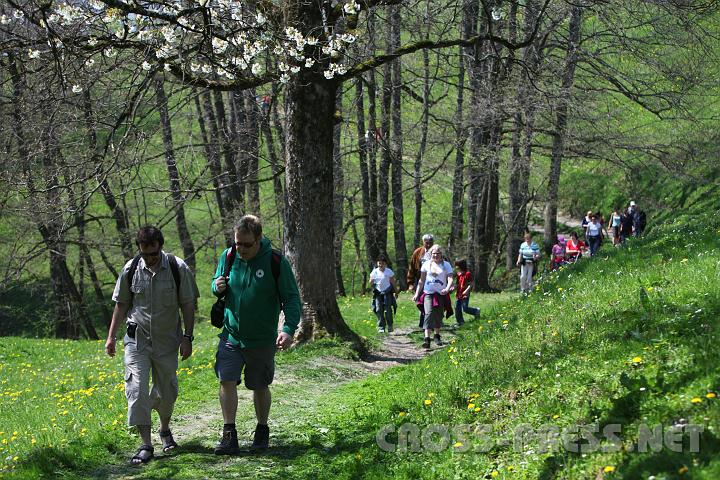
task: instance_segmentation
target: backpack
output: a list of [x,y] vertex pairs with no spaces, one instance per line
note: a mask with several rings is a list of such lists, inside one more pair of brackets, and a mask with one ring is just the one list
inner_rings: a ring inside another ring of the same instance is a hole
[[[168,258],[169,263],[173,278],[175,282],[176,288],[176,292],[179,299],[180,275],[177,260],[175,256],[171,254],[166,254]],[[131,300],[134,296],[134,292],[132,290],[132,284],[134,276],[138,266],[141,255],[136,255],[133,259],[130,266],[127,277],[128,286],[130,290],[131,296]]]
[[[212,325],[218,328],[223,328],[224,324],[224,316],[225,302],[224,298],[227,288],[212,306],[210,316]],[[271,255],[271,271],[275,281],[276,293],[282,308],[282,299],[279,293],[279,288],[278,283],[280,272],[280,266],[282,254],[279,250],[272,249]],[[223,274],[224,277],[229,277],[230,271],[234,262],[236,251],[234,243],[231,248],[227,250]]]

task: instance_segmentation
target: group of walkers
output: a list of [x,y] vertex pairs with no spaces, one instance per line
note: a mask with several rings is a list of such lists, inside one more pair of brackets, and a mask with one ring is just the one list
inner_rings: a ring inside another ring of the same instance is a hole
[[[269,445],[268,419],[271,405],[270,385],[274,377],[274,358],[276,350],[289,348],[300,320],[301,304],[296,280],[287,259],[271,247],[270,240],[263,236],[261,222],[255,215],[244,215],[234,227],[234,244],[223,252],[210,286],[214,296],[224,299],[221,328],[214,367],[220,384],[219,397],[224,423],[222,436],[213,452],[219,455],[238,454],[240,450],[235,420],[238,403],[237,385],[244,379],[245,386],[252,391],[257,424],[249,451],[266,449]],[[156,409],[160,420],[159,436],[163,452],[169,453],[179,447],[169,426],[178,392],[178,351],[183,361],[192,355],[195,307],[199,293],[194,276],[184,261],[162,250],[164,239],[160,230],[150,225],[139,229],[136,239],[140,254],[125,264],[116,283],[113,299],[116,303],[105,346],[106,353],[112,357],[116,352],[116,335],[121,325],[125,324],[124,346],[125,390],[128,408],[128,425],[137,428],[142,443],[130,461],[134,465],[147,463],[155,456],[151,437],[151,411]],[[282,309],[286,320],[278,333],[279,314]]]
[[[423,244],[413,252],[408,269],[407,280],[408,290],[413,293],[413,300],[420,311],[419,327],[423,329],[424,335],[423,348],[430,349],[432,338],[437,346],[443,345],[440,332],[443,325],[443,319],[455,315],[458,326],[464,324],[463,312],[475,316],[479,315],[479,310],[469,306],[469,297],[473,287],[473,279],[465,259],[456,260],[454,269],[449,262],[444,259],[441,247],[434,244],[434,236],[426,233],[422,238]],[[393,272],[387,265],[387,256],[379,255],[376,265],[370,275],[370,286],[373,290],[373,310],[377,317],[378,333],[393,332],[393,316],[397,308],[396,299],[400,291]],[[451,294],[455,290],[455,307],[453,310]]]
[[[613,246],[620,247],[628,237],[642,235],[646,226],[646,217],[645,212],[639,209],[635,201],[631,201],[627,209],[615,208],[609,218],[608,223],[600,212],[595,213],[588,211],[581,223],[583,240],[580,239],[578,233],[571,232],[568,239],[562,234],[557,235],[557,242],[552,246],[550,266],[552,271],[564,265],[573,263],[586,254],[589,258],[595,255],[606,238],[612,238]],[[523,242],[520,246],[516,264],[520,267],[520,288],[522,293],[529,293],[533,286],[533,277],[537,272],[541,251],[539,245],[533,241],[531,233],[526,233]]]

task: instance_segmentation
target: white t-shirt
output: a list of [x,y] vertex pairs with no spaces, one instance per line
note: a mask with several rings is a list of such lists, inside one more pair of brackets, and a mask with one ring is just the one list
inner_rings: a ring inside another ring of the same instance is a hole
[[441,266],[430,261],[426,261],[421,268],[421,272],[426,272],[426,278],[424,286],[424,292],[427,294],[440,293],[447,285],[448,274],[449,275],[453,274],[453,269],[449,262],[443,261]]
[[587,235],[590,236],[600,236],[602,227],[600,223],[589,223],[587,227]]
[[390,268],[386,267],[383,272],[377,267],[373,269],[370,275],[370,279],[374,284],[376,289],[382,292],[388,289],[391,285],[390,278],[394,276],[394,272]]

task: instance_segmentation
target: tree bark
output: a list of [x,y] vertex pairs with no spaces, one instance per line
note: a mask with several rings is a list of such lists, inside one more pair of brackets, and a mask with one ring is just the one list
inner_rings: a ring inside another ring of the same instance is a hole
[[182,193],[181,189],[179,172],[176,164],[172,134],[171,122],[169,117],[167,97],[164,88],[164,79],[158,75],[155,79],[156,103],[160,117],[165,158],[174,210],[177,230],[183,251],[184,260],[192,271],[195,272],[195,249],[187,224],[185,216],[184,207],[185,198]]
[[258,182],[259,162],[259,129],[258,125],[259,109],[256,100],[256,92],[254,88],[243,91],[243,95],[245,116],[245,124],[243,129],[244,135],[245,156],[247,163],[246,192],[248,203],[248,210],[255,213],[260,214],[260,186]]
[[344,174],[342,161],[341,144],[342,122],[342,86],[337,88],[337,99],[335,105],[334,119],[335,123],[333,133],[333,161],[334,193],[333,208],[334,230],[334,258],[337,295],[346,296],[343,279],[342,270],[342,255],[344,235],[343,223],[344,221],[344,209],[345,191]]
[[[347,325],[342,318],[335,296],[336,283],[333,262],[326,261],[334,256],[334,226],[332,218],[333,204],[333,124],[337,87],[337,82],[323,79],[321,72],[302,71],[288,85],[286,93],[287,123],[285,155],[286,169],[286,186],[288,197],[285,227],[285,253],[295,270],[303,304],[303,317],[295,339],[301,341],[310,340],[325,334],[336,335],[351,342],[357,350],[364,352],[365,348],[361,340]],[[321,19],[317,18],[310,24],[321,24]],[[310,16],[313,8],[306,13]]]
[[[401,103],[402,83],[400,58],[392,61],[392,134],[390,138],[390,147],[392,164],[391,173],[393,216],[395,259],[395,270],[397,282],[402,290],[407,290],[406,279],[408,268],[408,258],[405,231],[402,178],[403,148],[403,137],[401,115]],[[400,46],[400,8],[397,4],[390,7],[390,15],[391,47],[393,52]]]
[[567,127],[567,117],[568,105],[570,101],[578,57],[578,47],[581,33],[583,8],[578,5],[571,8],[569,27],[569,33],[565,67],[563,75],[562,86],[556,109],[550,171],[548,181],[548,190],[547,199],[544,211],[544,242],[549,244],[557,235],[557,203],[562,161],[564,154],[564,146]]

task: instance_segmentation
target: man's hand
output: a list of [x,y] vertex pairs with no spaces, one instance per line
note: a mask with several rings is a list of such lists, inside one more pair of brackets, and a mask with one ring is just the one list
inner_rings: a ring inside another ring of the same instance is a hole
[[106,341],[105,347],[105,351],[108,356],[113,357],[115,356],[116,350],[116,340],[114,336],[109,336]]
[[280,332],[276,340],[276,347],[281,350],[286,350],[291,347],[292,341],[292,337],[288,333],[284,332]]
[[219,276],[215,281],[216,292],[218,293],[222,293],[225,291],[226,287],[226,278],[223,276]]
[[191,356],[192,352],[192,343],[189,338],[185,337],[183,337],[180,347],[180,351],[181,359],[185,360]]

